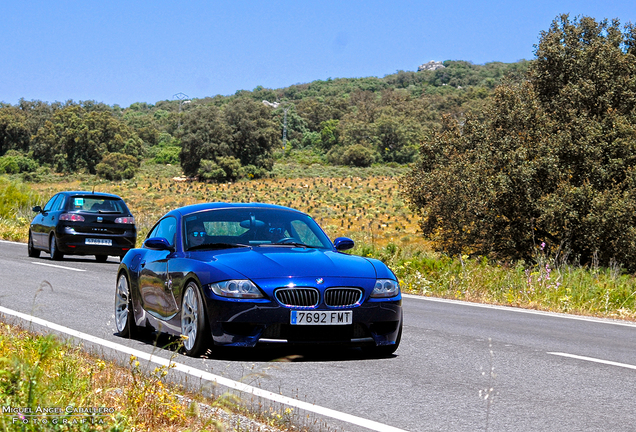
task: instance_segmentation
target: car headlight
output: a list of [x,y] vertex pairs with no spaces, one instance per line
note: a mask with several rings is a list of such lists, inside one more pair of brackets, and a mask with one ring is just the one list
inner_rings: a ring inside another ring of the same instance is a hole
[[262,294],[255,284],[248,280],[230,280],[221,282],[210,284],[211,290],[216,294],[223,297],[256,299],[254,298],[263,298]]
[[375,286],[372,293],[371,292],[371,297],[376,298],[383,298],[394,297],[398,295],[400,291],[398,282],[394,280],[388,279],[377,279]]

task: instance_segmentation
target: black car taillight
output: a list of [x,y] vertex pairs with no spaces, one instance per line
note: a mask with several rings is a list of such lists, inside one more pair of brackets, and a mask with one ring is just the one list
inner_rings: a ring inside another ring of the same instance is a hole
[[86,220],[85,219],[84,217],[78,214],[66,213],[60,215],[59,220],[64,221],[82,222]]

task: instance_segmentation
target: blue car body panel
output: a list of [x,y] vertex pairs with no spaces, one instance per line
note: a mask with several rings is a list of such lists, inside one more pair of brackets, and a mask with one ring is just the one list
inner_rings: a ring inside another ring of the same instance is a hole
[[252,279],[298,277],[326,277],[347,275],[351,277],[376,278],[375,266],[367,260],[356,256],[352,256],[333,251],[302,248],[273,247],[269,247],[233,249],[225,250],[221,253],[197,252],[190,254],[190,258],[208,262],[213,265],[219,265],[238,270],[246,277]]

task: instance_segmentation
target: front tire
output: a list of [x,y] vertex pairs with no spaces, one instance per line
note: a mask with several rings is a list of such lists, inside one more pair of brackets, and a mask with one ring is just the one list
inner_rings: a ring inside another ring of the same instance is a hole
[[192,356],[198,356],[208,344],[209,338],[209,327],[207,322],[203,303],[198,285],[191,280],[186,287],[182,302],[181,313],[181,331],[184,349],[187,355]]
[[40,255],[40,250],[34,248],[33,243],[32,234],[30,230],[29,229],[28,244],[28,256],[34,258],[38,258]]
[[62,259],[64,255],[59,251],[55,235],[51,233],[49,245],[50,256],[51,260],[55,260],[58,261]]
[[130,289],[128,279],[126,275],[122,273],[119,277],[116,287],[115,300],[115,321],[117,330],[122,337],[133,337],[138,328],[135,323],[133,310],[132,307],[132,299],[130,295]]

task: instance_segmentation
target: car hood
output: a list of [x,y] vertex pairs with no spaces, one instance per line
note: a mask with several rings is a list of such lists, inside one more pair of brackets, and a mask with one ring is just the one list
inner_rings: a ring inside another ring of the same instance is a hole
[[197,259],[208,262],[216,266],[222,266],[233,270],[253,280],[271,278],[335,277],[376,278],[376,271],[373,264],[365,258],[336,252],[316,249],[260,247],[254,248],[236,249],[201,253],[197,253]]

